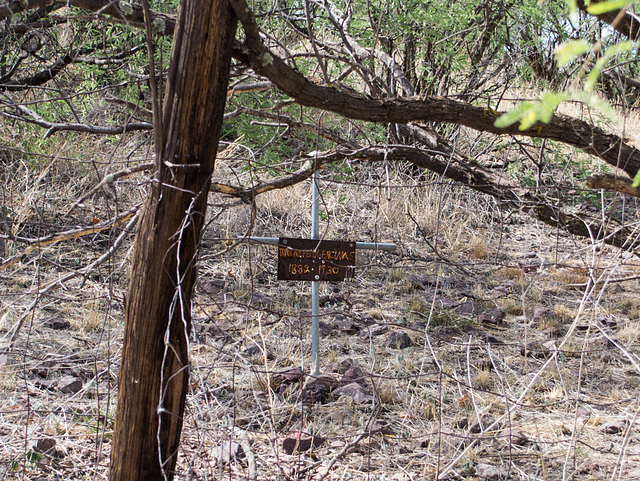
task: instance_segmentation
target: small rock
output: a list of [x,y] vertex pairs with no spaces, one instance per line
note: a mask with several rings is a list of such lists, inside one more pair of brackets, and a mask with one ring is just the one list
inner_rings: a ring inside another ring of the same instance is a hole
[[463,417],[463,418],[458,419],[455,424],[458,429],[466,429],[468,426],[469,420],[467,417]]
[[44,326],[56,330],[63,330],[71,328],[71,322],[64,318],[62,314],[57,314],[42,321]]
[[421,321],[416,321],[409,327],[412,329],[418,331],[423,331],[427,328],[427,324],[425,322]]
[[66,394],[73,394],[77,393],[82,389],[83,385],[82,380],[74,376],[68,375],[61,377],[57,384],[57,389],[62,392]]
[[370,433],[378,433],[391,436],[395,435],[395,433],[388,423],[378,419],[375,419],[370,426]]
[[429,438],[424,438],[426,439],[417,439],[412,445],[412,449],[414,450],[419,449],[428,448],[430,444],[430,442]]
[[369,402],[373,401],[374,397],[369,393],[368,389],[360,384],[353,382],[342,387],[334,391],[333,394],[337,397],[345,395],[353,398],[354,402]]
[[51,454],[55,448],[57,441],[53,438],[48,437],[46,438],[42,438],[37,441],[34,447],[36,451],[45,454]]
[[331,335],[333,331],[333,327],[325,322],[321,321],[319,323],[319,333],[324,339],[324,337],[328,337]]
[[621,418],[622,419],[617,419],[609,421],[605,423],[600,427],[600,431],[604,432],[606,434],[617,434],[623,432],[626,428],[628,424],[628,420]]
[[263,351],[267,350],[266,351],[266,355],[267,359],[273,359],[273,354],[267,349],[263,346],[262,341],[251,345],[243,351],[243,355],[249,358],[256,356],[263,357]]
[[488,324],[501,325],[506,315],[506,313],[500,309],[495,308],[487,312],[482,312],[478,317],[478,322],[482,324]]
[[368,336],[375,337],[384,334],[388,331],[388,326],[379,324],[376,323],[366,327],[360,331],[360,336],[365,337],[370,337]]
[[214,448],[213,453],[213,457],[218,465],[227,464],[233,459],[244,457],[244,452],[241,448],[240,444],[234,441],[224,441],[221,445]]
[[467,301],[469,302],[464,302],[460,304],[451,310],[457,314],[464,315],[474,314],[482,310],[482,306],[479,302],[475,301]]
[[213,279],[209,280],[202,281],[199,288],[206,294],[213,295],[217,294],[224,289],[225,285],[225,280],[221,279]]
[[206,333],[214,339],[223,340],[225,343],[233,340],[232,336],[226,331],[220,327],[215,324],[207,326]]
[[47,456],[51,458],[54,458],[59,460],[65,457],[65,451],[61,449],[56,449],[57,443],[55,439],[50,437],[39,439],[34,446],[34,450]]
[[572,476],[575,480],[576,475],[588,475],[598,471],[600,467],[600,464],[590,458],[588,458],[578,465],[575,470]]
[[35,381],[34,379],[34,384],[37,388],[45,390],[51,390],[51,391],[55,390],[58,385],[58,381],[54,379],[47,380],[47,379],[42,380],[38,379],[36,379]]
[[281,372],[275,373],[271,376],[271,380],[274,388],[277,386],[284,384],[290,384],[296,382],[300,380],[304,377],[305,373],[301,367],[297,367]]
[[514,430],[504,432],[505,436],[509,438],[512,445],[520,446],[524,446],[528,445],[530,441],[522,431],[514,429]]
[[297,453],[305,452],[315,448],[319,447],[326,443],[326,438],[319,436],[312,436],[307,438],[297,437],[287,438],[283,440],[282,446],[285,452],[290,455]]
[[344,374],[340,382],[344,385],[349,384],[353,382],[366,386],[365,376],[361,368],[355,365],[347,370]]
[[256,308],[263,309],[269,309],[271,306],[273,301],[269,296],[262,294],[254,290],[252,293],[250,300],[250,305]]
[[232,293],[228,292],[222,292],[218,294],[218,302],[222,304],[232,303],[235,299]]
[[514,288],[516,285],[515,281],[509,280],[497,286],[492,290],[502,292],[507,292]]
[[350,358],[346,358],[341,361],[337,361],[329,364],[325,366],[324,371],[329,373],[333,373],[344,374],[347,370],[353,366],[353,360]]
[[437,276],[426,274],[428,275],[419,275],[409,281],[416,285],[416,286],[426,290],[429,287],[435,286],[439,284],[439,280]]
[[555,318],[556,316],[555,310],[547,306],[541,305],[537,305],[539,306],[534,307],[533,311],[531,315],[531,319],[534,323],[538,324],[544,321]]
[[640,468],[634,468],[629,470],[623,475],[623,479],[634,480],[640,479]]
[[323,307],[337,306],[338,305],[344,303],[344,297],[341,295],[332,295],[328,296],[323,296],[319,298],[319,305]]
[[339,331],[346,334],[351,335],[356,334],[361,328],[355,323],[351,321],[345,320],[338,320],[334,322],[335,328]]
[[497,481],[502,480],[507,478],[509,474],[507,470],[498,467],[483,463],[478,463],[475,468],[475,475],[481,478],[492,481]]
[[555,339],[559,338],[562,334],[561,330],[556,326],[551,326],[541,331],[543,332],[542,333],[546,335],[547,337],[551,339]]
[[396,331],[391,333],[385,342],[385,346],[394,349],[404,349],[409,347],[413,345],[411,338],[403,331]]
[[328,401],[333,391],[340,383],[333,377],[326,374],[321,374],[318,376],[310,377],[303,389],[302,395],[303,403],[312,404],[319,403],[324,404]]
[[520,351],[521,355],[538,359],[545,359],[551,356],[555,350],[555,340],[544,342],[534,341],[520,347]]
[[[495,422],[495,418],[489,414],[484,414],[469,427],[469,432],[473,434],[478,434],[484,431]],[[495,425],[492,429],[496,429]]]
[[501,339],[491,335],[487,334],[485,336],[485,340],[488,344],[497,345],[505,345],[505,342]]

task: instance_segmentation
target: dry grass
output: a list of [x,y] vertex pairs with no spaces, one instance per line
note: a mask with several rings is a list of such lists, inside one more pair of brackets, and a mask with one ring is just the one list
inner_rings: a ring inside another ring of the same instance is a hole
[[[561,236],[514,213],[508,223],[491,201],[433,177],[416,184],[399,168],[388,179],[368,170],[352,185],[332,182],[328,172],[322,184],[323,233],[329,238],[398,243],[396,253],[359,252],[355,282],[323,284],[320,294],[330,299],[322,309],[321,371],[339,380],[342,374],[328,371],[328,364],[349,361],[361,368],[372,399],[330,396],[321,403],[303,402],[304,381],[278,384],[275,374],[298,366],[310,373],[311,351],[309,285],[276,282],[276,253],[272,247],[243,244],[225,251],[242,234],[308,237],[310,224],[308,184],[258,197],[252,230],[252,207],[211,195],[212,221],[207,228],[193,313],[195,327],[191,345],[193,369],[177,479],[244,479],[252,473],[252,455],[259,479],[320,479],[335,458],[327,479],[430,479],[450,468],[456,477],[472,477],[481,463],[508,469],[513,479],[608,479],[617,471],[624,478],[640,466],[634,438],[624,438],[627,431],[605,432],[601,428],[619,417],[634,423],[638,407],[636,358],[640,326],[637,279],[585,292],[589,276],[621,278],[638,274],[635,260],[602,252],[585,258],[585,243]],[[92,260],[106,250],[115,236],[104,234],[43,248],[1,274],[0,336],[5,348],[21,317],[25,321],[12,351],[0,355],[0,478],[105,479],[112,429],[130,242],[91,275],[66,281],[39,298],[42,287]],[[27,175],[18,160],[4,171],[8,204],[21,232],[33,236],[59,224],[71,197],[79,197],[97,181],[72,162],[54,163],[40,175]],[[86,202],[69,224],[85,224],[90,216],[137,204],[143,194],[131,178],[117,185],[115,195],[99,194]],[[309,453],[286,455],[282,443],[299,431],[326,437],[326,442]],[[240,158],[220,161],[217,181],[249,182]],[[216,449],[222,444],[249,438],[248,452],[229,462],[218,462]],[[384,343],[393,331],[407,332],[413,345],[401,350]],[[480,323],[478,313],[499,307],[507,314],[501,324]],[[62,392],[59,382],[66,375],[83,381],[78,392]],[[55,450],[49,453],[39,452],[41,439],[55,439]],[[375,336],[363,335],[371,324],[385,331]],[[543,262],[533,268],[524,262],[533,256]],[[68,327],[52,324],[50,319],[68,320]],[[11,256],[25,246],[10,244]],[[46,221],[38,219],[39,205]]]

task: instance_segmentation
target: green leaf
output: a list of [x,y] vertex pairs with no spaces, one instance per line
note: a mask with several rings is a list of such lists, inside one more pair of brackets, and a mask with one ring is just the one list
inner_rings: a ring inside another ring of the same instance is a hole
[[623,9],[629,5],[634,2],[626,0],[610,0],[603,2],[592,2],[587,8],[587,12],[593,15],[600,15],[611,11]]
[[565,43],[558,46],[555,50],[555,57],[560,67],[564,66],[578,57],[588,52],[591,46],[584,39]]
[[586,91],[592,91],[594,88],[606,63],[618,54],[629,51],[634,48],[635,44],[631,42],[625,41],[614,45],[606,50],[604,54],[596,63],[591,71],[587,76],[584,89]]
[[551,119],[557,108],[562,101],[567,100],[567,95],[565,94],[553,92],[548,92],[543,95],[540,103],[539,120],[544,123],[549,123]]
[[577,3],[577,0],[567,0],[567,4],[569,8],[570,17],[574,20],[577,21],[578,19],[579,11]]
[[499,128],[504,128],[509,126],[521,120],[525,114],[527,110],[533,108],[533,104],[530,102],[524,102],[511,111],[506,112],[497,119],[494,123],[495,126]]
[[528,129],[532,126],[538,121],[539,117],[539,112],[535,105],[525,112],[522,119],[520,123],[519,130],[523,131]]
[[499,128],[503,128],[520,121],[519,130],[526,130],[530,128],[538,122],[549,123],[558,106],[561,102],[569,98],[568,94],[564,93],[550,92],[546,92],[538,102],[524,102],[511,111],[505,113],[497,119],[494,125]]
[[640,169],[636,174],[634,178],[632,186],[635,188],[636,188],[640,187]]

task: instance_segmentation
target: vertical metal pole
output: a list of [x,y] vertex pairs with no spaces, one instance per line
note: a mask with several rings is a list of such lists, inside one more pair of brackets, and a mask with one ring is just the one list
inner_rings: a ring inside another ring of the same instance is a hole
[[[312,375],[316,376],[319,375],[319,281],[312,281]],[[319,189],[318,184],[319,180],[317,170],[312,177],[312,239],[319,239]]]

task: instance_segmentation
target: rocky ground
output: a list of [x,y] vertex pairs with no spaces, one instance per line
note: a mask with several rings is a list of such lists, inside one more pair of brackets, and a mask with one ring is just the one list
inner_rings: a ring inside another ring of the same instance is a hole
[[[354,282],[321,285],[321,375],[311,376],[310,289],[308,282],[277,282],[275,248],[243,244],[227,250],[249,224],[249,207],[223,211],[210,225],[204,238],[191,344],[193,371],[177,479],[497,479],[640,479],[640,443],[636,423],[640,366],[637,337],[640,332],[639,263],[633,255],[561,235],[516,213],[500,214],[490,200],[469,196],[464,190],[426,186],[419,192],[411,185],[385,196],[378,187],[359,187],[340,203],[342,192],[326,189],[325,225],[327,238],[398,243],[394,253],[359,252]],[[0,355],[0,479],[105,479],[112,433],[130,240],[106,263],[85,274],[60,280],[96,260],[114,240],[106,232],[41,249],[1,272]],[[253,234],[305,236],[308,222],[305,186],[260,200]]]

